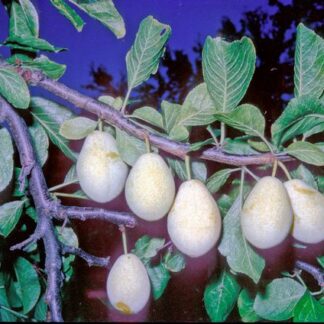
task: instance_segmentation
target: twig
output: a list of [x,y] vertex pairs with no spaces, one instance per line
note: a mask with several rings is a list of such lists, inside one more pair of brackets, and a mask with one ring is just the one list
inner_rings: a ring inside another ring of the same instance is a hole
[[93,266],[106,267],[108,266],[110,259],[110,257],[97,257],[90,254],[79,248],[74,247],[63,244],[61,245],[62,253],[63,254],[71,254],[76,255],[81,258],[85,260],[88,263],[89,267]]
[[297,260],[295,264],[295,267],[301,270],[305,271],[311,275],[317,280],[318,284],[320,287],[324,287],[324,270],[318,267],[314,266],[302,261]]

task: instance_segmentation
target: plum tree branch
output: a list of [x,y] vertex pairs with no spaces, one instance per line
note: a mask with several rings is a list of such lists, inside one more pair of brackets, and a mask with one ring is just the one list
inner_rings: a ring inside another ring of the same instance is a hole
[[27,177],[30,176],[29,186],[29,190],[34,202],[37,214],[37,224],[34,233],[26,240],[11,247],[11,249],[22,249],[27,245],[40,239],[43,239],[45,250],[45,268],[47,275],[47,281],[46,300],[49,306],[52,321],[57,322],[63,321],[62,312],[60,291],[62,284],[62,253],[74,253],[84,258],[94,265],[102,265],[106,266],[108,259],[94,257],[79,249],[74,249],[67,247],[62,248],[62,245],[58,238],[54,228],[53,218],[64,219],[67,217],[84,220],[97,218],[106,220],[119,225],[125,225],[131,227],[135,226],[135,220],[133,216],[127,213],[110,212],[102,209],[77,207],[62,206],[59,201],[53,199],[48,190],[44,175],[35,153],[26,123],[4,99],[0,96],[0,123],[5,125],[9,130],[18,150],[22,171],[19,179],[21,188],[24,188],[24,184]]
[[[63,84],[48,78],[39,71],[33,71],[21,69],[20,72],[27,82],[34,86],[39,86],[73,104],[78,107],[91,113],[104,120],[108,123],[144,141],[148,136],[151,144],[164,151],[177,157],[184,159],[190,152],[190,144],[178,142],[169,139],[164,136],[150,132],[146,129],[135,124],[121,113],[115,109],[94,99],[82,94],[75,90],[70,88]],[[205,150],[200,153],[199,158],[205,160],[209,160],[225,164],[237,166],[250,165],[260,165],[272,163],[276,160],[284,162],[293,161],[294,158],[286,154],[281,154],[264,153],[256,155],[247,156],[231,155],[225,153],[219,148],[214,147]]]

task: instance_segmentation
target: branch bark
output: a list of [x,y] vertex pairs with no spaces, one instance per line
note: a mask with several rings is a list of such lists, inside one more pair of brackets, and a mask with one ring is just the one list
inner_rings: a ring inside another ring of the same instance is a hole
[[[174,156],[184,159],[190,152],[190,145],[186,143],[177,142],[169,139],[164,136],[153,133],[142,127],[134,123],[114,108],[82,94],[77,91],[72,89],[61,83],[48,78],[39,71],[22,70],[21,74],[27,82],[34,86],[39,86],[71,103],[76,106],[91,113],[131,135],[143,140],[148,137],[152,145]],[[234,166],[272,164],[276,159],[285,162],[294,161],[295,159],[286,154],[275,154],[267,153],[249,156],[239,156],[226,154],[220,148],[210,148],[201,152],[199,156],[200,159],[213,161]]]
[[45,268],[47,275],[47,281],[46,300],[49,306],[51,317],[51,321],[58,322],[63,321],[62,312],[60,290],[63,283],[62,278],[62,253],[74,253],[86,259],[94,265],[102,265],[106,266],[108,259],[94,257],[79,249],[74,250],[67,247],[62,248],[62,245],[57,236],[54,229],[53,218],[66,219],[66,217],[74,218],[78,218],[82,220],[97,218],[112,222],[118,225],[125,225],[131,227],[135,226],[135,220],[132,215],[125,213],[111,212],[101,209],[63,206],[51,197],[40,165],[37,160],[26,123],[4,99],[0,97],[0,123],[6,123],[18,150],[22,168],[22,172],[20,176],[20,187],[24,188],[26,177],[30,176],[29,190],[34,202],[37,214],[38,215],[36,228],[33,234],[25,241],[15,245],[10,249],[21,249],[32,242],[42,239],[44,243],[45,251]]

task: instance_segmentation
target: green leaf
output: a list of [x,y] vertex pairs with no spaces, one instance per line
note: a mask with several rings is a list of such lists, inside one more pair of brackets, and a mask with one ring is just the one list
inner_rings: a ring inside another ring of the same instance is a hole
[[133,166],[137,159],[143,154],[147,152],[145,143],[142,141],[136,138],[117,128],[116,129],[116,138],[118,150],[123,161],[124,161],[129,165]]
[[202,59],[203,75],[209,92],[214,102],[215,106],[217,112],[229,112],[235,109],[244,96],[251,80],[255,69],[256,56],[254,47],[252,41],[244,36],[242,39],[230,43],[223,40],[218,36],[214,39],[208,36],[205,42],[202,54]]
[[171,30],[170,26],[161,23],[151,16],[149,16],[142,20],[133,45],[127,54],[126,58],[128,81],[128,90],[136,87],[148,79],[151,74],[155,74],[158,68],[160,58],[161,58],[164,52],[164,46],[170,36]]
[[22,201],[11,201],[13,202],[6,203],[0,206],[0,234],[5,237],[8,237],[17,224],[22,214],[23,206],[24,202]]
[[289,145],[285,150],[285,152],[306,163],[318,166],[323,166],[324,164],[324,152],[321,150],[314,144],[308,142],[304,142],[298,141],[300,142],[295,142]]
[[13,69],[9,67],[0,67],[0,94],[10,103],[17,108],[21,108],[24,109],[28,108],[30,101],[30,95],[28,87],[26,83],[22,77]]
[[152,285],[152,289],[153,295],[154,300],[158,300],[162,295],[166,288],[169,281],[171,277],[169,271],[165,268],[163,264],[158,264],[160,265],[154,266],[152,267],[147,265],[146,268]]
[[295,55],[294,76],[294,80],[295,88],[294,92],[296,97],[309,94],[318,97],[322,95],[324,88],[324,40],[314,32],[301,23],[297,26],[297,34]]
[[263,270],[265,266],[265,262],[263,258],[257,254],[245,239],[242,233],[240,220],[241,202],[240,196],[239,195],[226,215],[223,221],[223,236],[218,248],[221,254],[226,257],[228,263],[232,270],[239,273],[243,273],[250,277],[255,283],[259,282]]
[[315,178],[311,172],[302,164],[300,164],[298,168],[291,172],[292,177],[296,179],[299,179],[303,181],[312,187],[317,190],[318,189],[317,184]]
[[[56,226],[56,231],[59,241],[66,245],[78,248],[79,246],[78,238],[74,231],[71,227],[66,227]],[[72,264],[73,263],[75,259],[75,255],[70,254],[72,255],[63,256],[62,258],[63,268],[64,278],[65,282],[68,282],[71,278],[74,272],[74,270]]]
[[22,67],[33,70],[40,70],[46,75],[51,78],[55,80],[57,80],[64,74],[66,69],[66,65],[56,63],[56,62],[50,60],[44,55],[40,55],[40,56],[33,60],[25,60],[21,61],[21,63]]
[[135,249],[131,252],[135,254],[145,263],[149,259],[157,255],[158,251],[161,249],[165,242],[165,239],[161,238],[153,238],[147,235],[143,235],[140,239],[139,238],[135,244]]
[[59,132],[61,136],[62,136],[67,139],[73,140],[77,140],[85,138],[87,136],[95,130],[97,126],[97,122],[91,119],[84,117],[76,117],[71,119],[70,119],[63,122],[60,126]]
[[185,268],[186,264],[184,256],[178,252],[176,253],[172,253],[168,251],[166,255],[164,256],[163,263],[166,269],[167,269],[171,272],[179,272]]
[[253,308],[253,306],[254,300],[251,298],[247,289],[243,289],[240,294],[238,298],[237,304],[239,313],[242,321],[245,322],[253,322],[260,321],[261,318],[257,315]]
[[185,126],[191,126],[206,125],[212,123],[215,119],[214,114],[216,111],[214,104],[209,94],[205,83],[201,83],[190,91],[186,97],[178,120],[181,120],[181,124]]
[[216,119],[224,123],[229,126],[239,130],[243,132],[248,135],[260,137],[262,140],[264,137],[265,124],[265,120],[260,110],[256,107],[252,105],[248,104],[243,104],[238,107],[234,111],[227,113],[219,113],[215,114]]
[[14,152],[11,137],[7,129],[3,128],[1,129],[0,130],[0,192],[4,190],[7,187],[11,180],[13,175],[13,171],[14,163],[13,156]]
[[293,311],[298,302],[305,292],[306,288],[294,280],[289,278],[274,279],[270,284],[268,284],[264,293],[258,293],[255,300],[253,307],[257,314],[263,318],[269,320],[275,321],[286,320],[293,316]]
[[212,322],[224,322],[234,308],[237,299],[240,291],[240,287],[235,279],[232,275],[225,271],[223,271],[218,279],[218,280],[212,282],[207,285],[204,292],[204,302],[206,310]]
[[123,99],[120,97],[115,98],[111,96],[105,95],[98,97],[98,100],[108,105],[117,110],[120,110],[122,107],[123,103]]
[[312,296],[308,290],[307,290],[303,296],[299,301],[295,307],[293,311],[294,315],[293,321],[296,322],[324,322],[324,307]]
[[193,143],[190,144],[190,151],[197,151],[201,149],[203,147],[207,145],[215,144],[213,139],[211,138],[207,139],[206,140]]
[[30,128],[29,126],[29,131],[31,135],[33,143],[34,149],[35,149],[38,160],[42,166],[44,165],[48,158],[48,156],[49,140],[45,130],[44,129],[38,122],[35,122]]
[[161,104],[161,108],[164,128],[168,134],[170,133],[172,129],[176,126],[178,118],[180,114],[182,107],[181,105],[177,104],[171,103],[165,100],[163,100]]
[[31,1],[27,0],[21,0],[20,3],[13,1],[11,2],[11,6],[9,26],[9,36],[31,36],[38,37],[39,31],[39,26],[38,15],[36,10]]
[[34,318],[39,321],[45,322],[47,318],[48,307],[45,301],[45,295],[42,295],[39,300],[35,307]]
[[85,24],[85,23],[81,17],[76,13],[74,9],[73,9],[63,0],[50,0],[53,6],[64,16],[70,21],[77,30],[77,31],[81,32]]
[[125,27],[124,20],[116,9],[112,0],[68,0],[77,6],[84,11],[90,16],[95,19],[99,21],[113,32],[118,39],[124,37],[126,32]]
[[269,148],[264,142],[254,141],[250,139],[248,139],[248,144],[254,149],[260,152],[268,152],[269,150]]
[[324,256],[320,256],[322,257],[317,257],[317,261],[318,261],[322,268],[324,268]]
[[65,121],[74,117],[73,113],[64,107],[46,99],[39,97],[33,97],[31,101],[32,114],[34,118],[46,131],[51,141],[69,158],[76,163],[77,158],[77,154],[71,150],[68,146],[69,142],[59,134],[59,129],[61,124]]
[[291,99],[287,106],[279,118],[272,124],[271,128],[272,138],[275,145],[278,146],[298,135],[303,134],[312,129],[319,124],[324,122],[324,106],[317,98],[310,96],[300,96],[302,97]]
[[174,129],[173,127],[169,134],[169,138],[175,141],[184,141],[188,139],[189,135],[189,133],[187,129],[183,126],[179,125],[175,125]]
[[255,155],[259,154],[259,152],[254,150],[247,142],[239,138],[232,139],[228,138],[226,138],[223,145],[223,151],[226,153],[234,155]]
[[36,304],[40,295],[41,289],[37,273],[32,264],[29,261],[19,256],[14,264],[14,268],[17,279],[18,284],[18,288],[22,297],[23,311],[24,314],[28,313]]
[[[8,308],[10,308],[10,305],[8,299],[7,293],[8,293],[6,276],[5,276],[3,272],[0,272],[0,304]],[[17,320],[16,316],[4,309],[5,308],[0,307],[0,318],[2,322],[16,322]]]
[[56,47],[51,44],[45,40],[40,38],[37,38],[33,36],[28,36],[22,35],[24,36],[11,35],[13,36],[8,37],[3,44],[11,48],[16,48],[15,45],[19,45],[22,50],[25,46],[27,50],[30,49],[37,51],[38,50],[52,52],[58,53],[59,52],[66,50],[65,48]]
[[207,187],[210,192],[213,193],[217,192],[226,182],[230,175],[234,172],[241,169],[222,169],[222,170],[215,172],[212,176],[208,178],[207,183]]
[[[166,158],[168,164],[178,177],[183,181],[189,180],[187,178],[186,168],[184,162],[178,159]],[[193,179],[197,179],[203,182],[205,182],[207,178],[207,169],[206,164],[200,161],[194,161],[192,162],[191,163],[192,175]]]
[[317,176],[317,182],[318,190],[323,193],[324,193],[324,176]]
[[162,115],[155,109],[151,107],[147,106],[136,109],[129,117],[136,118],[144,121],[150,124],[160,128],[163,129],[163,122]]
[[64,179],[64,183],[71,182],[77,180],[78,180],[78,178],[76,170],[76,166],[77,165],[73,164],[67,173]]

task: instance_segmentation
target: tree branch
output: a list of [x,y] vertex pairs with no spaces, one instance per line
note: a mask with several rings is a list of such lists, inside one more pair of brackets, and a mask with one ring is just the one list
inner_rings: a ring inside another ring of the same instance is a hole
[[[34,202],[38,217],[35,231],[27,240],[15,245],[11,249],[20,249],[33,242],[42,239],[45,247],[45,270],[47,274],[47,281],[46,300],[49,306],[52,321],[58,322],[63,321],[62,312],[60,290],[62,285],[62,246],[55,233],[52,217],[61,218],[69,217],[82,219],[97,218],[107,220],[119,225],[135,226],[135,221],[132,215],[125,213],[110,212],[102,209],[60,206],[62,205],[51,197],[41,168],[35,153],[26,123],[4,99],[0,97],[0,123],[5,123],[9,130],[18,149],[20,160],[23,170],[20,180],[21,182],[20,187],[24,187],[25,180],[30,174],[29,190]],[[75,253],[80,255],[90,260],[91,256],[76,249]],[[99,264],[105,264],[101,258],[91,257]]]
[[295,263],[295,267],[301,270],[303,270],[305,271],[311,275],[317,280],[318,284],[320,287],[324,287],[324,270],[318,267],[316,267],[305,262],[297,260]]
[[[130,120],[115,109],[94,99],[84,95],[72,89],[61,83],[48,78],[39,71],[22,70],[22,75],[26,81],[35,86],[39,86],[58,96],[80,108],[94,114],[108,123],[126,132],[131,135],[143,140],[148,137],[151,144],[164,151],[183,159],[190,151],[190,145],[186,143],[177,142],[169,139],[164,136],[155,134],[137,125]],[[282,153],[278,154],[267,153],[248,156],[239,156],[226,154],[220,148],[210,148],[201,152],[199,158],[205,160],[209,160],[225,164],[238,166],[249,165],[259,165],[272,163],[277,159],[284,162],[294,161],[294,158]]]
[[76,255],[83,259],[88,263],[89,267],[93,266],[106,267],[107,267],[109,263],[110,257],[97,257],[90,254],[79,248],[74,247],[63,244],[61,246],[62,250],[62,254],[71,254]]

